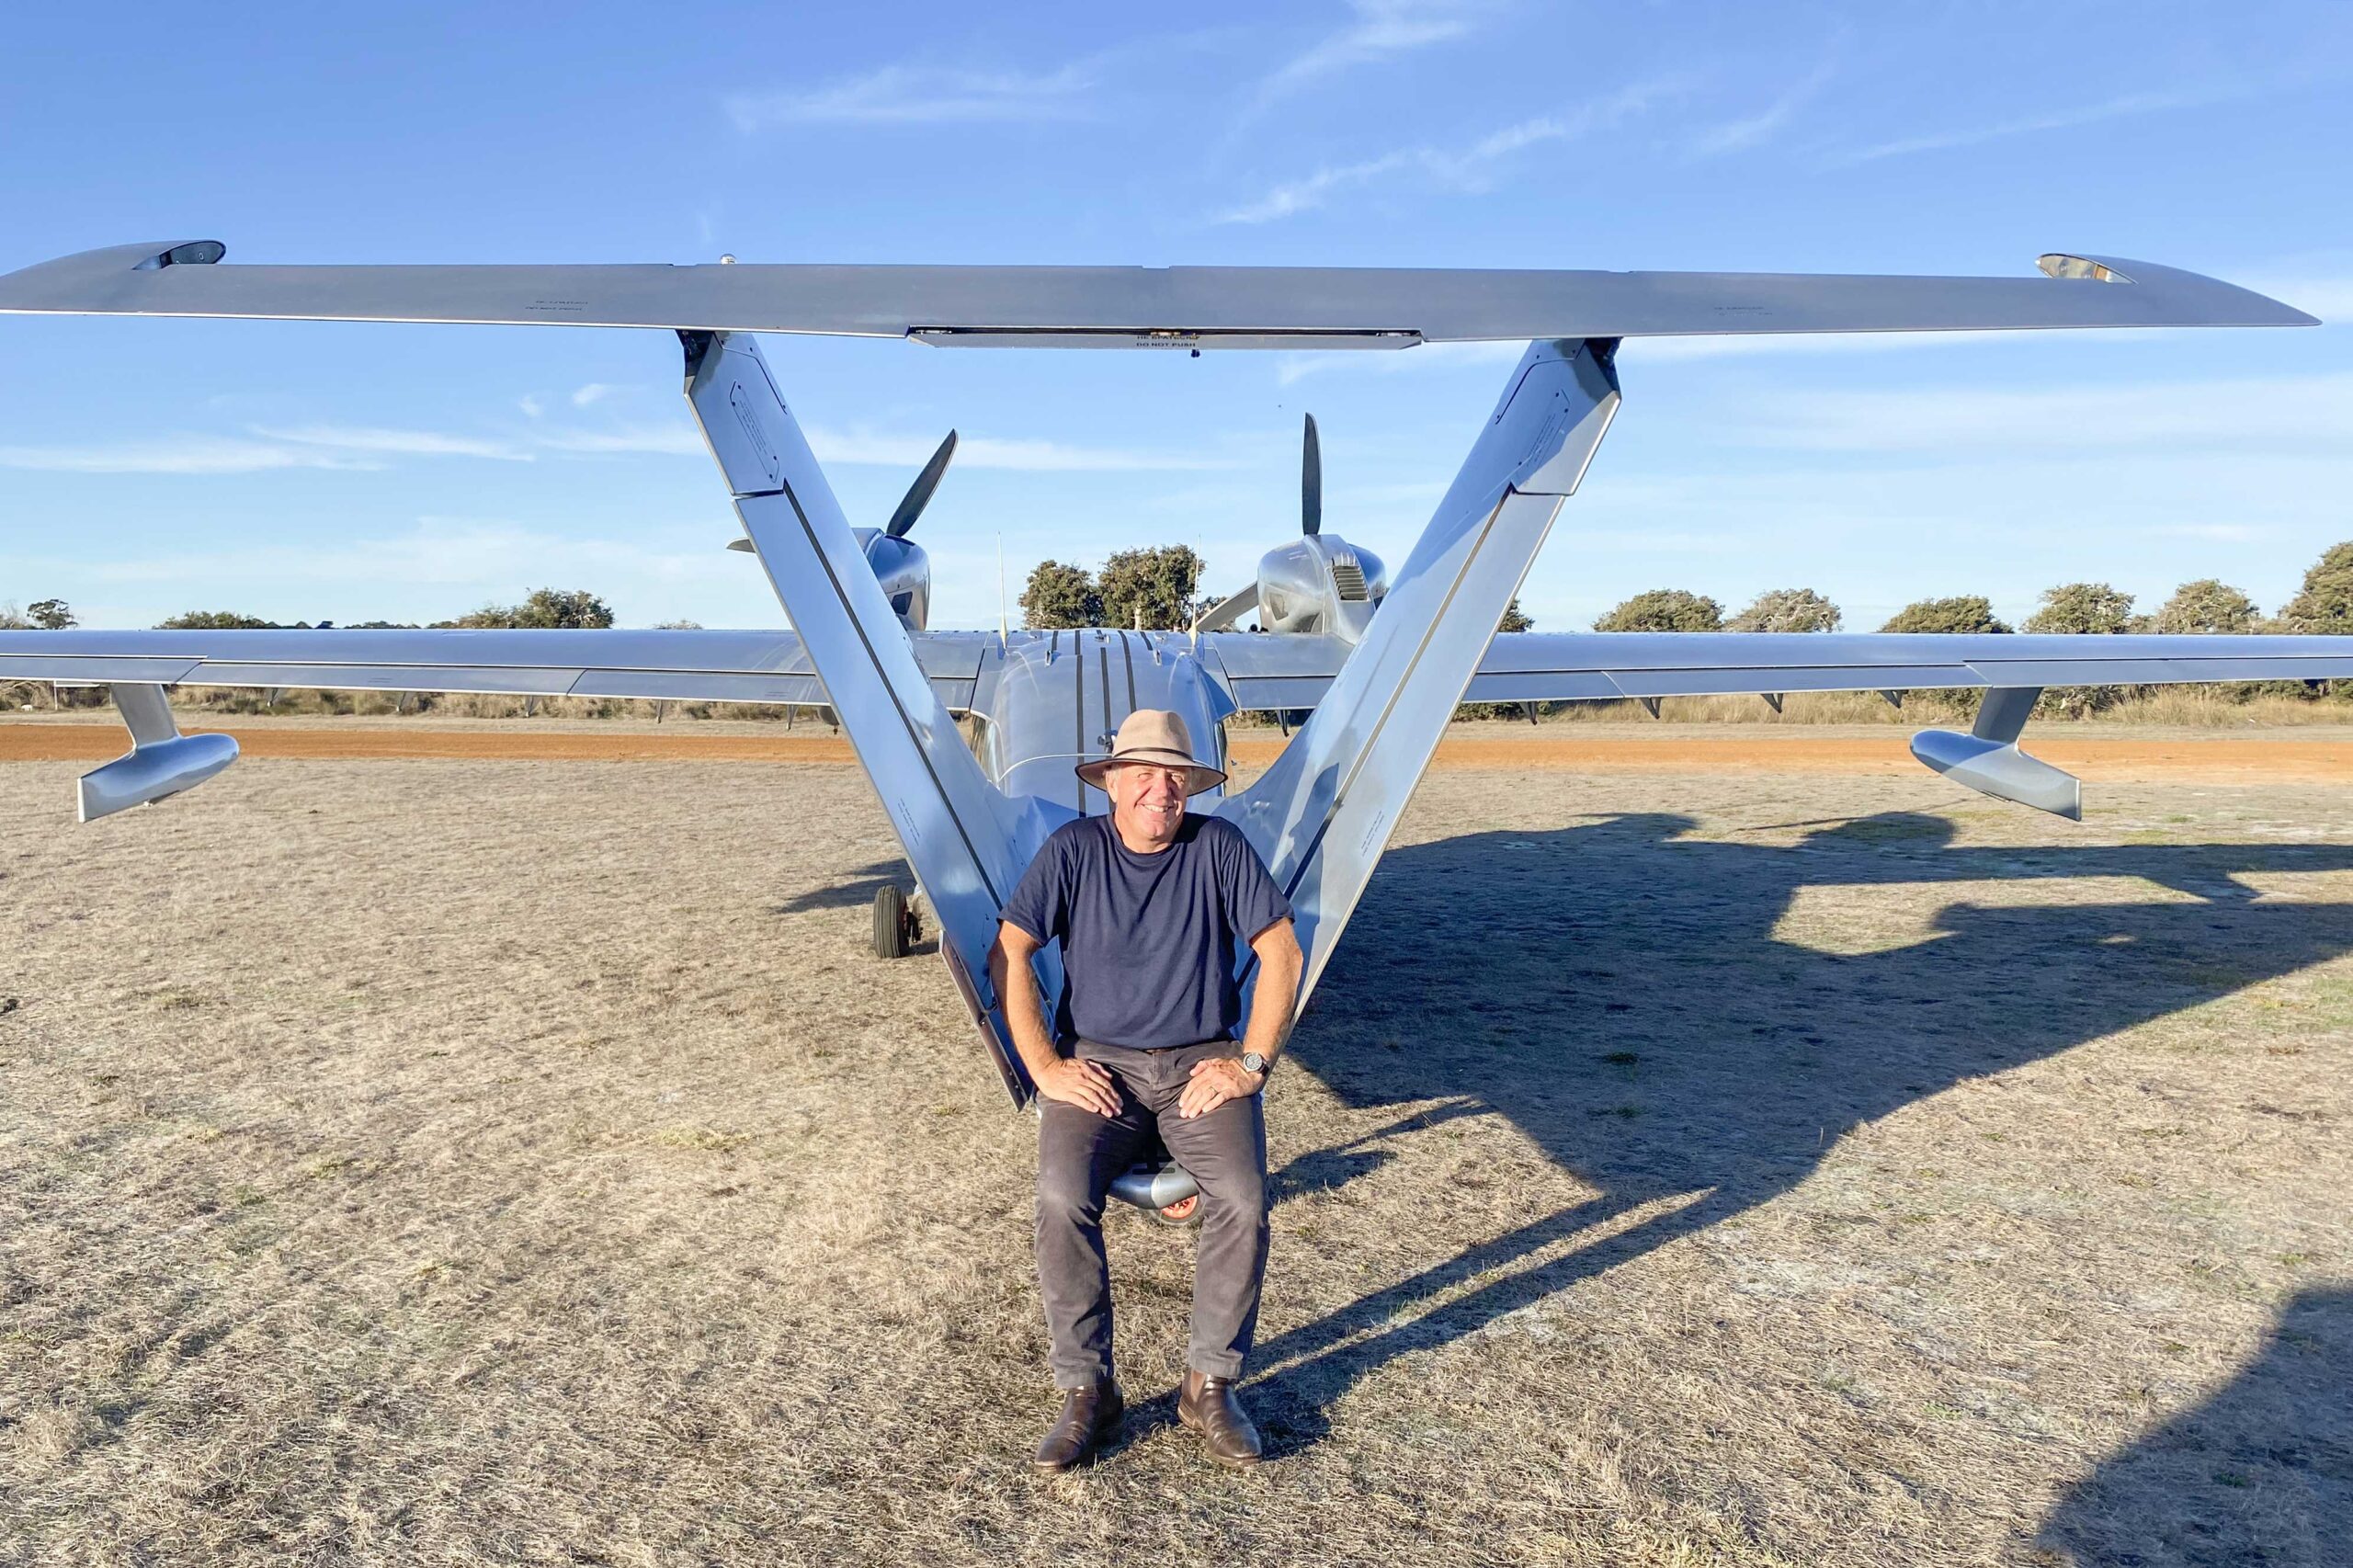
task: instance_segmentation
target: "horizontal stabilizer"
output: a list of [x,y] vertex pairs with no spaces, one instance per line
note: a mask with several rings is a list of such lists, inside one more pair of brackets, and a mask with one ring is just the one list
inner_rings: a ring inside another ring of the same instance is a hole
[[222,265],[222,245],[205,241],[131,244],[76,254],[0,276],[0,312],[646,327],[879,336],[948,346],[1156,348],[1408,348],[1421,342],[1605,339],[1642,335],[2120,327],[2311,325],[2313,317],[2254,292],[2199,274],[2121,258],[2046,256],[2034,278],[1616,271],[1191,267],[1168,267],[858,265]]

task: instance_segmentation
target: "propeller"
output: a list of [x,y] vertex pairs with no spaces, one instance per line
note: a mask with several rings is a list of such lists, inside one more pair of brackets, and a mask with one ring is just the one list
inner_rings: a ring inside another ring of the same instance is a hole
[[900,538],[907,534],[928,504],[952,458],[958,444],[958,433],[952,428],[919,473],[889,521],[884,531],[891,538]]
[[1304,422],[1302,492],[1302,533],[1310,537],[1320,532],[1323,510],[1320,447],[1316,424],[1312,414],[1307,414]]

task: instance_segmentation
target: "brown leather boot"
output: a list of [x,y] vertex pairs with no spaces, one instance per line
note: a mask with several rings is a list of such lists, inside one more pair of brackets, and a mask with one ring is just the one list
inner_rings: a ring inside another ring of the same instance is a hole
[[1263,1456],[1263,1447],[1259,1435],[1238,1398],[1233,1379],[1211,1377],[1188,1368],[1177,1390],[1177,1413],[1181,1424],[1204,1434],[1210,1457],[1218,1463],[1239,1469],[1256,1465]]
[[1066,1390],[1059,1418],[1040,1445],[1032,1461],[1039,1470],[1055,1472],[1065,1471],[1091,1458],[1100,1444],[1118,1436],[1123,1418],[1124,1402],[1116,1381],[1107,1378],[1090,1388]]

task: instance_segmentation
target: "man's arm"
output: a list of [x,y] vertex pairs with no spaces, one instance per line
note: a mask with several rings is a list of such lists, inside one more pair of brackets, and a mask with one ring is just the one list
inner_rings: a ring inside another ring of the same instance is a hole
[[[1250,1018],[1242,1050],[1265,1057],[1269,1070],[1287,1040],[1295,1017],[1297,993],[1304,959],[1290,918],[1283,918],[1252,938],[1251,946],[1257,961],[1251,987]],[[1179,1099],[1180,1113],[1188,1118],[1211,1111],[1227,1100],[1256,1093],[1264,1085],[1266,1074],[1251,1074],[1234,1058],[1216,1058],[1198,1063]]]
[[1250,1019],[1243,1044],[1245,1052],[1256,1051],[1271,1065],[1284,1047],[1295,1018],[1297,994],[1303,969],[1303,954],[1291,918],[1284,918],[1253,938],[1251,946],[1257,960],[1256,976],[1252,983]]
[[1109,1118],[1120,1109],[1120,1096],[1108,1073],[1098,1065],[1058,1053],[1046,1024],[1031,960],[1042,945],[1030,933],[1009,921],[1003,921],[989,957],[990,977],[1016,1047],[1040,1095]]

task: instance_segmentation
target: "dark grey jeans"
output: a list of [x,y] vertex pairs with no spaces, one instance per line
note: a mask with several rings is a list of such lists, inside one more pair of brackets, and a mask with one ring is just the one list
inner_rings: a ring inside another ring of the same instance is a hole
[[1153,1052],[1081,1040],[1074,1053],[1107,1069],[1120,1095],[1121,1113],[1113,1119],[1056,1101],[1042,1101],[1036,1221],[1036,1252],[1056,1386],[1083,1388],[1111,1374],[1112,1325],[1109,1276],[1100,1225],[1110,1182],[1133,1164],[1153,1124],[1174,1157],[1201,1187],[1202,1221],[1199,1233],[1188,1367],[1211,1376],[1239,1377],[1253,1339],[1269,1236],[1266,1200],[1266,1144],[1262,1103],[1257,1095],[1229,1101],[1206,1115],[1188,1119],[1179,1115],[1178,1099],[1197,1062],[1239,1051],[1234,1042],[1222,1040]]

